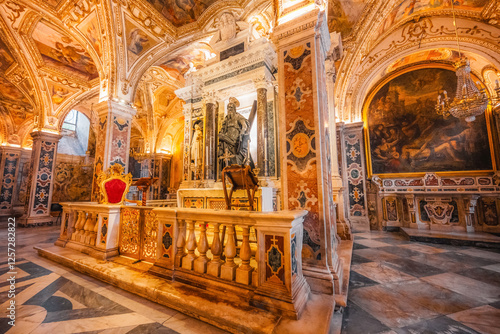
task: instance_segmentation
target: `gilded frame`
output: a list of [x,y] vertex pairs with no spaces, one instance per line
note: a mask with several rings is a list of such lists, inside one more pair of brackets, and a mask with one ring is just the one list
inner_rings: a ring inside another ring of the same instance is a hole
[[[455,71],[452,64],[435,63],[427,64],[419,64],[398,70],[383,78],[371,89],[365,100],[362,113],[363,117],[363,127],[365,146],[365,152],[367,167],[367,178],[370,179],[375,175],[382,179],[391,178],[400,178],[423,177],[428,173],[433,173],[439,176],[485,176],[490,175],[497,170],[491,125],[492,119],[492,109],[490,104],[485,112],[486,125],[488,134],[488,140],[492,164],[492,170],[454,171],[444,171],[436,172],[432,171],[422,172],[374,174],[372,170],[371,151],[368,124],[368,108],[377,92],[386,84],[395,78],[412,71],[423,69],[443,69]],[[471,73],[472,77],[475,82],[479,81],[484,86],[483,81],[478,78],[474,73]]]

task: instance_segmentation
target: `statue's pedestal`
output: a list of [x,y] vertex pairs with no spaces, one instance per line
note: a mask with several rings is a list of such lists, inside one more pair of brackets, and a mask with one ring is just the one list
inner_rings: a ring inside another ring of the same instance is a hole
[[[224,210],[226,207],[223,188],[221,183],[215,183],[215,187],[210,189],[204,188],[191,188],[179,189],[177,193],[178,207],[188,208],[211,209],[217,209]],[[278,188],[270,187],[259,187],[255,194],[255,207],[257,211],[262,211],[267,212],[274,211],[278,211],[280,207],[279,197],[277,193]],[[233,204],[244,204],[248,203],[247,194],[245,190],[238,190],[233,193],[232,200]],[[247,210],[244,208],[240,208],[238,209]]]

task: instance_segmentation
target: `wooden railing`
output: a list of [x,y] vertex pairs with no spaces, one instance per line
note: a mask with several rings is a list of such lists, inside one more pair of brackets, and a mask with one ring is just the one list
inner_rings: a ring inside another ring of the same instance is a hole
[[63,203],[63,223],[61,227],[61,236],[56,244],[72,248],[99,258],[105,259],[120,254],[153,264],[149,272],[160,276],[196,286],[219,290],[223,293],[246,299],[249,303],[292,318],[297,318],[305,306],[310,291],[302,272],[302,252],[303,220],[308,211],[261,212],[204,210],[185,208],[161,208],[138,206],[117,206],[86,203]]

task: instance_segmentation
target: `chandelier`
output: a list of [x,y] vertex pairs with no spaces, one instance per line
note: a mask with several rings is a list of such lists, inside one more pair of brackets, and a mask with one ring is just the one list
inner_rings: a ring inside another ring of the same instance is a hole
[[[471,122],[475,120],[476,116],[483,114],[491,101],[486,94],[486,88],[479,89],[473,81],[471,77],[471,72],[470,63],[466,56],[462,56],[454,65],[456,70],[457,80],[457,87],[455,96],[453,100],[449,98],[446,91],[442,91],[444,96],[438,95],[436,107],[437,113],[446,117],[451,115],[457,118],[465,118],[465,122]],[[453,1],[452,4],[453,19],[459,55],[461,55]],[[497,98],[500,96],[500,89],[497,84],[496,92]]]
[[455,66],[457,78],[457,88],[455,97],[451,102],[446,91],[443,92],[444,98],[438,94],[436,109],[438,113],[444,116],[452,115],[457,118],[465,118],[465,121],[470,122],[474,121],[475,117],[484,113],[490,101],[487,96],[485,88],[479,90],[472,80],[470,73],[471,71],[469,61],[465,56],[455,63]]
[[152,155],[148,149],[143,149],[144,146],[142,141],[141,140],[138,147],[131,147],[130,150],[130,156],[134,158],[137,162],[141,163],[145,160],[149,159],[153,156]]

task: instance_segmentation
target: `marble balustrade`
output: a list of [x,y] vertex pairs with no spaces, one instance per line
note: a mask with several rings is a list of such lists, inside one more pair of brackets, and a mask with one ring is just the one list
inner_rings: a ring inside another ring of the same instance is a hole
[[258,306],[296,319],[305,305],[310,289],[302,273],[302,258],[303,221],[307,211],[254,212],[242,211],[203,210],[187,208],[153,208],[158,221],[158,250],[157,259],[150,271],[161,276],[178,280],[186,283],[232,293]]
[[123,206],[76,202],[72,203],[61,203],[63,207],[61,234],[55,245],[71,248],[100,259],[108,259],[119,254],[152,263],[150,272],[170,280],[180,281],[195,286],[221,290],[225,294],[290,318],[298,318],[308,299],[310,289],[302,273],[303,220],[308,211],[254,212],[144,206]]
[[71,248],[100,259],[106,259],[118,255],[118,242],[120,219],[120,206],[99,204],[91,202],[67,202],[59,204],[63,206],[61,229],[60,236],[55,244],[59,246]]

